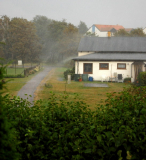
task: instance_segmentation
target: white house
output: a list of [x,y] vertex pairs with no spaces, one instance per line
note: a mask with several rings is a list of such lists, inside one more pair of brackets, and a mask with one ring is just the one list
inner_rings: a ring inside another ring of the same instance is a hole
[[113,36],[115,32],[121,29],[125,29],[123,26],[119,25],[103,25],[95,24],[91,26],[87,32],[88,33],[95,34],[95,36],[102,37],[109,37]]
[[83,37],[80,42],[79,44],[78,51],[78,57],[72,58],[75,62],[75,74],[88,74],[88,76],[92,76],[95,81],[110,80],[116,81],[118,75],[121,75],[123,79],[129,77],[131,77],[131,81],[134,82],[137,78],[139,72],[141,71],[145,71],[145,67],[144,67],[146,60],[146,37]]
[[146,34],[146,26],[143,30],[144,34]]

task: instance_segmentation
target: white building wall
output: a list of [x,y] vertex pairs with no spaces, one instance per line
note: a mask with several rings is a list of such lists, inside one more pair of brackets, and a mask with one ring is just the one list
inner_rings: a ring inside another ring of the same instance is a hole
[[[123,75],[123,79],[127,77],[131,77],[131,65],[134,62],[129,62],[119,61],[117,62],[113,61],[109,62],[105,61],[100,62],[88,61],[81,61],[77,62],[76,60],[75,66],[76,70],[75,71],[76,74],[83,74],[83,63],[93,63],[93,74],[89,74],[89,76],[92,76],[94,81],[102,81],[104,76],[108,81],[110,77],[114,77],[114,73],[116,72],[117,74],[121,74]],[[100,70],[99,67],[99,63],[109,63],[109,69],[107,70]],[[126,63],[126,69],[117,69],[117,63]],[[134,74],[134,65],[132,65],[132,74]],[[135,75],[132,75],[133,78],[134,76]],[[135,79],[131,80],[133,81]]]
[[92,28],[91,26],[87,32],[91,32],[92,34]]
[[[107,32],[102,32],[98,30],[99,29],[95,27],[95,36],[102,37],[108,37],[108,32],[106,31]],[[92,27],[88,29],[90,30],[86,31],[89,32],[94,33],[92,31]]]
[[95,35],[99,37],[108,37],[108,32],[103,32],[99,31],[96,27],[95,29]]
[[144,34],[146,34],[146,28],[143,29]]

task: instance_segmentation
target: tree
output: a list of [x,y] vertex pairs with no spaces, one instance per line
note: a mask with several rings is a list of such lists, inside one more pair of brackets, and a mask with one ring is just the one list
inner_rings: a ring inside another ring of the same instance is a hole
[[131,37],[145,37],[146,35],[146,33],[145,35],[142,28],[136,28],[138,29],[133,29],[130,34]]
[[8,32],[10,20],[10,18],[5,15],[1,17],[0,22],[0,41],[6,42],[5,41],[7,37],[8,35],[9,37]]
[[[1,44],[5,44],[5,42],[7,38],[8,36],[9,38],[8,32],[10,20],[10,18],[5,15],[1,17],[0,20],[0,38]],[[5,52],[6,45],[0,45],[0,57],[5,58],[7,57],[4,55],[6,55]]]
[[120,29],[119,31],[115,32],[114,36],[119,37],[119,36],[124,37],[129,37],[127,36],[132,37],[145,37],[146,35],[146,33],[145,35],[142,28],[138,28],[136,29],[132,29],[130,33],[129,33],[124,29]]
[[85,34],[86,33],[88,29],[86,24],[85,23],[85,22],[80,21],[79,26],[78,24],[78,28],[79,34]]
[[66,59],[66,58],[71,57],[71,56],[76,54],[79,41],[80,37],[78,33],[78,28],[73,25],[73,24],[65,22],[65,20],[61,21],[52,21],[48,28],[49,30],[50,39],[49,43],[52,44],[50,48],[50,54],[49,61],[54,62],[59,62]]
[[50,47],[49,43],[48,43],[50,38],[48,28],[49,25],[51,24],[52,20],[47,18],[47,17],[39,15],[38,15],[33,18],[33,22],[36,28],[36,33],[39,38],[39,41],[42,45],[42,56],[45,60],[46,56],[48,56],[48,52]]
[[4,50],[3,52],[4,49],[5,48],[2,46],[6,44],[4,42],[0,42],[0,57],[3,58],[4,58]]
[[114,33],[114,36],[117,37],[121,36],[122,37],[127,37],[131,35],[124,29],[121,29]]
[[[39,40],[36,34],[34,23],[22,18],[12,18],[11,20],[5,16],[3,19],[0,19],[0,26],[1,30],[0,30],[3,34],[3,36],[1,37],[6,43],[5,47],[3,47],[4,57],[7,59],[15,60],[20,59],[22,59],[24,63],[24,61],[30,61],[31,54],[33,53],[34,47],[33,47],[35,43],[35,45],[36,49],[39,41]],[[35,52],[39,54],[42,52]],[[35,56],[36,56],[38,57],[39,56],[35,54]],[[35,57],[32,58],[35,59]],[[33,55],[34,57],[34,54]]]

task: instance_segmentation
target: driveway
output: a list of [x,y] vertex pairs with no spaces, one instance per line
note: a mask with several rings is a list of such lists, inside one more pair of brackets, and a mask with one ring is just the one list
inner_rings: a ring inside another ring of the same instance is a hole
[[[33,105],[34,97],[34,93],[40,83],[45,77],[48,73],[49,72],[53,69],[53,67],[45,66],[43,71],[39,73],[35,76],[29,81],[24,85],[18,93],[17,96],[19,96],[20,98],[27,99],[28,97],[28,101],[32,103]],[[28,96],[30,95],[33,97]],[[27,95],[27,96],[25,95],[26,93]]]

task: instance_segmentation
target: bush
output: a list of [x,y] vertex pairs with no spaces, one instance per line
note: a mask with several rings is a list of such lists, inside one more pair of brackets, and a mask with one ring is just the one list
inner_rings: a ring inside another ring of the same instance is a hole
[[138,76],[138,82],[140,86],[146,86],[146,72],[140,72]]
[[[100,124],[101,128],[97,130],[100,137],[101,142],[102,146],[103,144],[101,152],[102,156],[106,151],[107,160],[109,156],[113,155],[112,160],[117,154],[118,150],[122,150],[122,157],[126,159],[127,155],[127,151],[129,151],[132,156],[132,159],[143,160],[141,159],[146,159],[146,105],[146,88],[142,88],[142,89],[133,86],[132,88],[126,89],[119,93],[119,95],[115,93],[111,94],[108,94],[108,98],[106,101],[106,106],[100,106],[97,110],[97,116],[96,124]],[[109,150],[107,153],[107,148],[109,148]]]
[[17,138],[19,145],[17,149],[23,159],[48,159],[52,160],[57,159],[97,159],[102,160],[119,159],[121,150],[121,156],[126,159],[128,150],[133,159],[141,160],[146,158],[146,87],[140,88],[131,86],[131,88],[125,89],[121,92],[108,94],[105,106],[96,107],[96,111],[89,110],[87,105],[81,101],[70,102],[68,95],[64,94],[60,101],[53,93],[50,97],[46,106],[41,105],[41,101],[39,101],[33,107],[29,107],[29,103],[25,100],[13,98],[13,100],[5,100],[11,109],[7,111],[7,113],[9,120],[17,131]]
[[[15,132],[16,134],[16,131],[13,127],[12,123],[10,121],[9,123],[8,112],[10,105],[7,105],[7,95],[3,97],[2,94],[2,92],[0,92],[0,159],[5,160],[11,160],[9,159],[15,160],[19,159],[19,154],[18,154],[16,149],[17,145],[17,138]],[[1,91],[4,87],[2,86],[7,82],[3,80],[4,76],[3,74],[6,72],[4,72],[7,66],[3,66],[1,63],[0,70],[0,89]]]
[[74,80],[75,71],[75,67],[71,68],[73,69],[68,69],[64,72],[64,76],[65,80],[67,80],[67,76],[70,75],[71,75],[71,80]]
[[4,78],[24,78],[24,75],[19,74],[17,75],[4,75]]
[[129,77],[126,78],[125,77],[123,82],[128,83],[126,82],[131,82],[131,78]]

